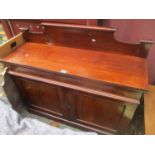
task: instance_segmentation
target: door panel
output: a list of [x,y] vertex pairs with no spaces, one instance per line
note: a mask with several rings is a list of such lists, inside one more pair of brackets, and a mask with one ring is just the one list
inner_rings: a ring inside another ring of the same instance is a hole
[[30,80],[22,79],[18,78],[15,78],[15,81],[20,90],[21,93],[24,98],[24,99],[28,105],[41,108],[45,110],[53,112],[58,115],[62,115],[62,110],[61,103],[58,92],[58,88],[57,87],[46,84],[43,83]]
[[137,105],[133,105],[122,101],[120,101],[105,97],[101,97],[94,95],[89,94],[66,88],[58,86],[55,86],[40,82],[24,78],[14,77],[15,82],[25,102],[30,108],[30,109],[37,110],[42,114],[43,111],[46,116],[50,114],[54,116],[59,116],[56,118],[61,118],[66,121],[70,121],[71,124],[75,125],[75,123],[81,127],[81,125],[87,126],[91,130],[89,131],[94,131],[94,129],[105,131],[111,133],[116,133],[118,130],[123,131],[128,127],[129,123],[133,116]]
[[92,96],[88,94],[83,94],[81,93],[78,98],[77,105],[77,120],[82,122],[86,122],[88,124],[101,127],[107,127],[113,129],[117,129],[117,127],[121,118],[123,115],[124,110],[126,106],[122,103],[121,102],[117,103],[118,102],[111,99]]

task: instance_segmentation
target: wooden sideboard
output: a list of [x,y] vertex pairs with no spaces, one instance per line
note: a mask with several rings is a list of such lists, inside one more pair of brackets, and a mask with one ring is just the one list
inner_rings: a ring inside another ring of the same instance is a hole
[[116,41],[114,37],[115,29],[102,27],[88,26],[65,24],[53,24],[45,22],[41,24],[43,28],[43,32],[32,32],[22,28],[22,32],[11,39],[0,47],[0,55],[1,61],[7,68],[6,74],[12,78],[25,104],[30,112],[50,118],[85,130],[97,132],[101,134],[112,134],[123,133],[127,130],[137,108],[140,103],[141,96],[148,90],[148,79],[146,58],[150,47],[152,43],[151,41],[142,41],[138,44],[127,44]]

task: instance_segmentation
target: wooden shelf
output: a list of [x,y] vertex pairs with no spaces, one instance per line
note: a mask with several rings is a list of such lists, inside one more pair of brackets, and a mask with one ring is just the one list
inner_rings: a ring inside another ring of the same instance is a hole
[[128,55],[116,54],[111,52],[105,51],[99,51],[83,49],[79,49],[75,48],[59,46],[36,43],[25,42],[22,46],[13,51],[3,59],[3,61],[22,65],[34,67],[52,71],[59,72],[63,70],[67,71],[67,74],[73,75],[77,76],[91,79],[98,80],[123,86],[130,87],[142,90],[147,90],[148,86],[148,79],[147,74],[146,59],[139,57],[132,56]]

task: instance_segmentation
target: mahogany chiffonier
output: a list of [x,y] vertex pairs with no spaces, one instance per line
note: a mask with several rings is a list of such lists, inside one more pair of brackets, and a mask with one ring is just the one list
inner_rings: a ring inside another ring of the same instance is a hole
[[75,127],[89,131],[94,131],[101,134],[116,134],[125,132],[128,128],[136,109],[140,103],[141,96],[148,90],[148,79],[146,58],[150,47],[152,43],[151,41],[142,41],[138,44],[132,44],[122,43],[115,40],[114,35],[115,29],[111,28],[65,24],[56,24],[42,23],[43,28],[41,32],[32,32],[29,30],[23,29],[20,34],[18,34],[0,47],[0,55],[1,61],[7,68],[6,74],[9,75],[14,82],[19,93],[30,112],[56,120]]

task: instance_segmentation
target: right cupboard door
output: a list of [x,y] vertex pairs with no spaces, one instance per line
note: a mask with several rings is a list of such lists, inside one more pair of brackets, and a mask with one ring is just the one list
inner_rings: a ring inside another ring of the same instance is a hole
[[109,98],[103,97],[94,96],[89,94],[81,93],[79,91],[76,103],[76,121],[83,124],[87,125],[93,128],[98,128],[96,129],[103,130],[109,132],[115,133],[119,129],[119,125],[122,125],[122,128],[126,128],[128,125],[129,120],[131,116],[128,115],[133,115],[133,114],[135,110],[135,106],[134,108],[130,108],[130,111],[128,111],[128,104],[125,103],[121,101],[117,101]]

